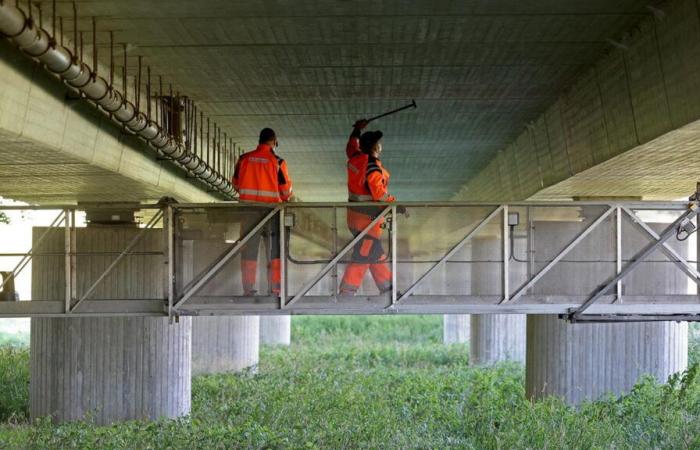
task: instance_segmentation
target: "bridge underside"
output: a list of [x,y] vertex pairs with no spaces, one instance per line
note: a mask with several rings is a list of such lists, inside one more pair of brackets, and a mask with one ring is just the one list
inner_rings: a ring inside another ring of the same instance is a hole
[[0,40],[0,176],[0,195],[6,198],[37,204],[68,204],[76,202],[155,201],[164,196],[174,197],[181,201],[213,201],[217,198],[183,172],[175,169],[131,133],[126,132],[92,105],[81,99],[52,76],[4,40]]

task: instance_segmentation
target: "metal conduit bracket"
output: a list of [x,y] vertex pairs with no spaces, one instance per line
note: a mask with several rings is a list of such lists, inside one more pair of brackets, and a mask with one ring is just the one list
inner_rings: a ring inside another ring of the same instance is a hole
[[[230,197],[233,190],[229,182],[204,161],[200,158],[193,158],[178,144],[173,145],[172,141],[162,135],[162,131],[157,124],[141,112],[130,102],[126,100],[126,96],[93,71],[90,66],[82,61],[67,48],[59,43],[57,39],[42,28],[19,7],[0,0],[0,36],[6,37],[26,55],[40,62],[47,71],[58,76],[69,89],[78,93],[80,98],[87,99],[96,104],[101,110],[123,126],[125,130],[144,139],[151,147],[168,155],[176,155],[173,160],[189,174],[193,172],[200,181],[211,186],[217,192]],[[192,161],[198,161],[198,167],[189,167]]]
[[110,86],[108,89],[109,89],[109,93],[114,95],[120,98],[120,102],[116,108],[112,110],[102,105],[101,106],[104,110],[111,114],[115,113],[121,109],[123,104],[123,99],[121,99],[121,95],[120,93],[116,91]]

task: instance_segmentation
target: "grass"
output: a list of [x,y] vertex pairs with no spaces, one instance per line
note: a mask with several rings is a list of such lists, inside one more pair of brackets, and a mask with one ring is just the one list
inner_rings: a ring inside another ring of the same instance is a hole
[[18,347],[20,348],[29,346],[29,339],[28,335],[16,334],[6,334],[0,333],[0,347]]
[[[25,421],[28,414],[29,359],[26,347],[20,347],[13,345],[0,346],[0,422],[21,422]],[[0,434],[0,442],[2,441]]]
[[[46,421],[27,424],[28,357],[25,349],[3,349],[0,355],[0,448],[431,448],[700,448],[700,371],[697,366],[663,386],[645,379],[627,396],[590,403],[576,410],[555,399],[534,403],[524,400],[523,367],[507,364],[490,369],[468,368],[466,345],[442,345],[441,316],[402,316],[398,317],[295,317],[293,323],[294,345],[289,349],[263,349],[259,374],[206,376],[193,379],[193,408],[190,418],[148,423],[135,421],[108,427],[95,427],[87,422],[54,426]],[[695,339],[691,359],[698,361],[699,350]]]

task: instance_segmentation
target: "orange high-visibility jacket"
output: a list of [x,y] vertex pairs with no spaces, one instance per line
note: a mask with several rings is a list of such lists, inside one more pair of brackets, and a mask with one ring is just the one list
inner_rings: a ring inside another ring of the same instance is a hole
[[277,203],[289,200],[292,195],[292,182],[288,174],[286,162],[274,153],[273,149],[268,144],[261,144],[254,150],[246,153],[241,156],[236,165],[232,182],[234,188],[239,194],[239,200],[272,203]]
[[359,145],[359,130],[356,130],[351,136],[346,147],[348,183],[348,193],[350,202],[366,202],[370,201],[383,202],[393,202],[396,198],[388,193],[388,188],[390,176],[389,171],[385,169],[379,159],[361,152]]

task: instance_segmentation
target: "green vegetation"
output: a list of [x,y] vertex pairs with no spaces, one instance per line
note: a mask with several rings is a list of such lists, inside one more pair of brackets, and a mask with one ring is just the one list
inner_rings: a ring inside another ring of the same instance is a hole
[[[0,448],[425,448],[674,448],[700,448],[700,370],[697,365],[665,386],[644,379],[628,396],[587,404],[576,410],[555,399],[534,403],[524,400],[523,369],[516,365],[504,365],[491,369],[468,368],[465,345],[444,346],[441,342],[441,318],[429,316],[401,317],[295,317],[293,322],[294,344],[290,349],[264,349],[258,374],[207,376],[194,379],[192,415],[187,419],[149,423],[135,421],[110,427],[94,427],[87,423],[54,426],[45,420],[29,426],[26,419],[28,373],[27,350],[5,349],[0,354],[0,438]],[[694,341],[691,359],[700,362],[698,345]]]
[[[0,422],[8,422],[25,421],[28,414],[29,361],[27,348],[23,348],[12,345],[7,345],[0,348]],[[0,335],[0,343],[2,340],[3,335]],[[0,433],[0,442],[2,442],[2,436]]]
[[28,334],[4,333],[0,332],[0,348],[7,347],[28,347],[29,343],[29,338]]

